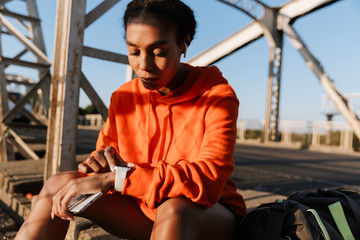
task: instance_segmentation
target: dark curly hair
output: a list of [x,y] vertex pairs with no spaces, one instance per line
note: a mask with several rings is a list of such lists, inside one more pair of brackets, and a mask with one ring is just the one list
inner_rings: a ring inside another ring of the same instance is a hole
[[126,33],[127,26],[131,19],[136,18],[144,14],[148,14],[162,20],[165,23],[177,29],[177,42],[179,45],[183,43],[186,37],[189,36],[190,38],[190,43],[193,39],[196,31],[196,21],[192,9],[185,4],[179,0],[132,0],[127,6],[123,19],[124,28]]

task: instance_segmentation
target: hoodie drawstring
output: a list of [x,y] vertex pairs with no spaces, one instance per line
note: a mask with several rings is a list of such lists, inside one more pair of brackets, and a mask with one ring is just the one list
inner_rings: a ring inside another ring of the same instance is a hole
[[161,137],[160,148],[159,159],[164,160],[167,158],[167,154],[168,154],[172,137],[172,131],[170,121],[171,109],[171,105],[167,105],[166,113],[165,114],[163,120],[163,125],[161,133]]

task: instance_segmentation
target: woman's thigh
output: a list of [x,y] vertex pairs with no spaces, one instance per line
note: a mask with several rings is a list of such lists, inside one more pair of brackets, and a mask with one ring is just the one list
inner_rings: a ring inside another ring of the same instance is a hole
[[116,236],[125,238],[136,239],[149,239],[153,225],[153,222],[144,215],[132,197],[123,195],[119,193],[112,193],[104,196],[96,201],[83,212],[80,216],[90,219],[110,233]]
[[213,207],[207,208],[200,207],[189,200],[185,198],[173,198],[168,200],[158,207],[153,232],[152,239],[208,239],[206,240],[215,239],[236,239],[237,221],[234,214],[230,210],[219,203],[216,203]]

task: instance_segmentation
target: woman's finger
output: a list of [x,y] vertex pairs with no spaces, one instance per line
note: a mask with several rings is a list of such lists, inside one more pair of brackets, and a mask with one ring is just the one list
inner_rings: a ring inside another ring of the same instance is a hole
[[58,193],[54,195],[53,199],[53,203],[51,217],[53,219],[57,216],[64,220],[73,220],[73,216],[68,210],[68,204],[75,193],[72,192],[74,191],[69,190],[74,184],[71,180],[65,187],[61,189]]
[[104,155],[106,158],[107,163],[110,168],[111,171],[114,171],[117,164],[116,157],[118,155],[115,149],[111,146],[107,146],[104,151]]
[[106,162],[106,160],[102,153],[96,152],[98,153],[96,153],[85,161],[87,167],[91,168],[93,172],[99,173],[104,171],[104,167],[99,163],[102,162]]
[[86,162],[84,162],[78,165],[78,170],[83,173],[85,174],[89,173],[94,172],[93,169],[90,168]]

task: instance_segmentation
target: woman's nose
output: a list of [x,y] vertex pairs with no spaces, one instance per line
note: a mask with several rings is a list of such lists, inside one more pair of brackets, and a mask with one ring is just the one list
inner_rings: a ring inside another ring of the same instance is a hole
[[147,54],[143,54],[140,61],[140,69],[143,71],[148,71],[153,69],[153,61],[151,57]]

